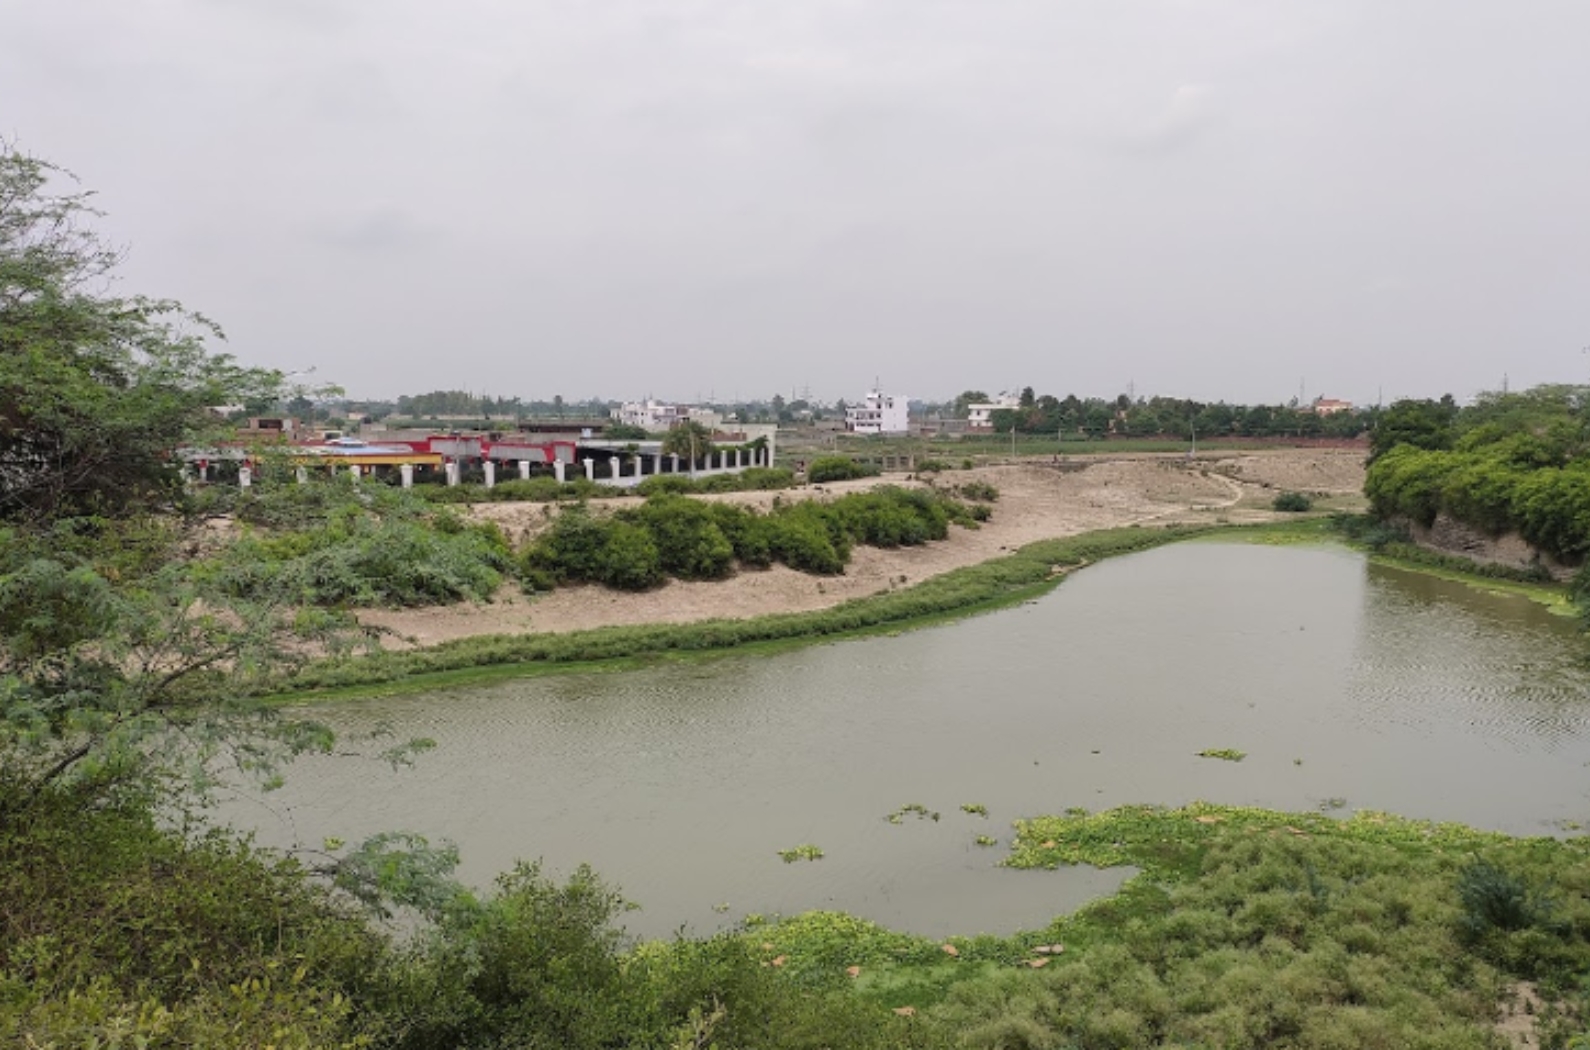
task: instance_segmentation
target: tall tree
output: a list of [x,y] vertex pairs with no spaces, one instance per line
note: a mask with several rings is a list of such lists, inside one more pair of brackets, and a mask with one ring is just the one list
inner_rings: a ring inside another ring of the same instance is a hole
[[86,221],[97,214],[86,191],[51,192],[57,182],[76,186],[69,172],[0,144],[0,521],[82,514],[116,514],[169,504],[181,490],[174,448],[207,437],[219,424],[207,406],[274,400],[281,373],[240,367],[228,356],[207,353],[205,340],[222,335],[216,325],[168,300],[108,295],[105,290],[120,256],[89,229]]
[[313,615],[300,619],[272,592],[243,601],[180,557],[186,539],[170,511],[183,497],[174,450],[212,436],[217,423],[207,406],[276,396],[280,373],[239,368],[229,357],[207,353],[204,339],[220,335],[213,324],[169,301],[111,296],[105,290],[118,257],[86,225],[94,213],[87,192],[51,192],[53,182],[71,182],[66,172],[9,147],[0,147],[0,766],[3,785],[26,784],[35,793],[66,776],[148,785],[150,766],[202,765],[208,748],[243,739],[205,731],[237,717],[266,730],[233,753],[258,766],[276,745],[294,747],[325,739],[320,731],[238,703],[250,682],[303,648],[304,635],[331,623]]

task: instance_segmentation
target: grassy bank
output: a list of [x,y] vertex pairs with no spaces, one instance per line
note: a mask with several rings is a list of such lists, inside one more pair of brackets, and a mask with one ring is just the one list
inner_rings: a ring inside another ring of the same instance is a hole
[[1521,595],[1568,616],[1576,613],[1565,586],[1503,578],[1481,568],[1465,570],[1460,560],[1402,544],[1377,546],[1356,541],[1336,517],[1317,516],[1242,526],[1128,527],[1033,543],[1008,556],[952,571],[907,588],[856,599],[830,609],[730,620],[601,628],[565,634],[483,635],[419,649],[316,662],[277,684],[280,701],[331,699],[407,693],[552,673],[622,671],[669,661],[695,660],[727,654],[780,652],[821,641],[865,637],[924,627],[1016,604],[1048,592],[1071,570],[1103,559],[1189,539],[1268,544],[1344,544],[1367,552],[1377,563],[1431,574],[1489,591]]
[[688,624],[611,627],[563,634],[494,635],[456,640],[429,648],[315,662],[279,684],[284,700],[395,693],[551,670],[624,668],[655,660],[727,651],[769,651],[826,639],[861,636],[922,626],[1020,602],[1051,589],[1068,570],[1112,556],[1139,551],[1211,531],[1208,526],[1155,529],[1121,528],[1031,544],[1008,556],[946,573],[911,587],[857,599],[829,609],[734,620],[711,620]]

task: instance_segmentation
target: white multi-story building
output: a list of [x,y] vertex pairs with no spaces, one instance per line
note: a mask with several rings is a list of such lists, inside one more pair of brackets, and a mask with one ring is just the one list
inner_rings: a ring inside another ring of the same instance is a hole
[[618,423],[640,427],[649,431],[667,430],[689,417],[689,409],[685,406],[663,403],[648,398],[645,402],[629,402],[611,411],[611,417]]
[[847,407],[845,424],[848,431],[865,434],[903,434],[909,431],[908,410],[908,399],[905,395],[887,394],[874,390],[868,392],[863,401]]
[[992,431],[992,415],[995,411],[1015,409],[1021,404],[1017,396],[1003,393],[990,402],[984,403],[972,403],[967,406],[967,429],[973,431]]

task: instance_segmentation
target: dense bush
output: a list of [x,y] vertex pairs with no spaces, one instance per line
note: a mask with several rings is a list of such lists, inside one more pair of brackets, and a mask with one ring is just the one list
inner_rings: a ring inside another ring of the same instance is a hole
[[795,510],[769,518],[768,541],[771,557],[798,571],[827,575],[841,574],[849,557],[849,545],[841,538],[838,544],[821,515]]
[[329,1046],[381,1028],[361,1006],[376,998],[390,959],[385,943],[364,922],[307,881],[296,863],[274,862],[217,832],[186,839],[163,829],[144,801],[125,797],[115,801],[58,789],[24,794],[0,782],[0,882],[5,888],[0,914],[0,1044],[11,1046]]
[[354,500],[328,511],[324,520],[305,528],[246,534],[208,560],[199,571],[212,577],[227,593],[250,598],[274,597],[297,604],[325,606],[416,606],[488,599],[514,567],[507,540],[493,523],[467,523],[448,511],[424,510],[412,501],[392,502],[375,511]]
[[581,504],[559,515],[550,528],[521,554],[521,568],[527,587],[538,589],[559,582],[593,582],[624,590],[641,590],[661,582],[664,574],[660,552],[650,533],[643,527],[613,518],[597,517]]
[[719,527],[714,512],[704,503],[684,497],[664,495],[651,498],[640,508],[625,512],[624,517],[648,530],[660,554],[663,571],[683,579],[717,579],[729,574],[733,570],[734,549]]
[[1281,512],[1305,512],[1313,508],[1312,500],[1306,494],[1288,491],[1277,495],[1272,502],[1272,509]]
[[812,483],[823,483],[854,479],[879,475],[879,470],[875,467],[861,463],[844,456],[822,456],[814,459],[809,465],[807,471],[807,480]]
[[[654,495],[640,508],[627,508],[608,518],[598,518],[582,507],[565,513],[523,556],[520,570],[529,589],[540,589],[560,581],[587,581],[638,590],[658,582],[664,575],[687,579],[718,579],[732,572],[737,564],[760,569],[777,561],[799,571],[829,575],[842,573],[855,544],[883,547],[911,546],[945,538],[952,521],[971,527],[988,516],[986,505],[966,506],[932,491],[885,487],[869,493],[853,493],[827,503],[813,500],[777,505],[767,514],[725,503],[708,503],[673,494]],[[620,525],[643,532],[649,543],[626,531],[621,545],[617,540]]]

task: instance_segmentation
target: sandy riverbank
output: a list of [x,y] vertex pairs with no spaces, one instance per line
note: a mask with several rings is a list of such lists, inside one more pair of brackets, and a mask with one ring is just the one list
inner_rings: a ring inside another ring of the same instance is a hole
[[[993,484],[1001,493],[991,520],[976,531],[953,527],[949,540],[894,551],[858,546],[843,577],[816,577],[778,566],[715,582],[671,582],[653,591],[632,595],[592,586],[569,587],[532,598],[506,587],[493,603],[410,610],[375,610],[360,615],[363,623],[395,632],[388,647],[432,644],[473,635],[576,631],[600,626],[683,622],[821,609],[993,558],[1032,542],[1123,525],[1263,521],[1277,517],[1268,507],[1275,494],[1284,490],[1307,492],[1333,508],[1361,507],[1364,452],[1356,449],[1291,449],[1202,455],[1191,461],[1182,455],[1070,457],[1064,464],[1037,460],[938,475],[941,488],[977,479]],[[471,513],[498,522],[517,542],[541,529],[548,518],[542,504],[483,504]],[[881,484],[919,485],[902,474],[878,478],[782,492],[783,499],[824,498]],[[775,493],[735,493],[702,498],[766,507]],[[629,504],[627,498],[595,505],[608,510]]]

